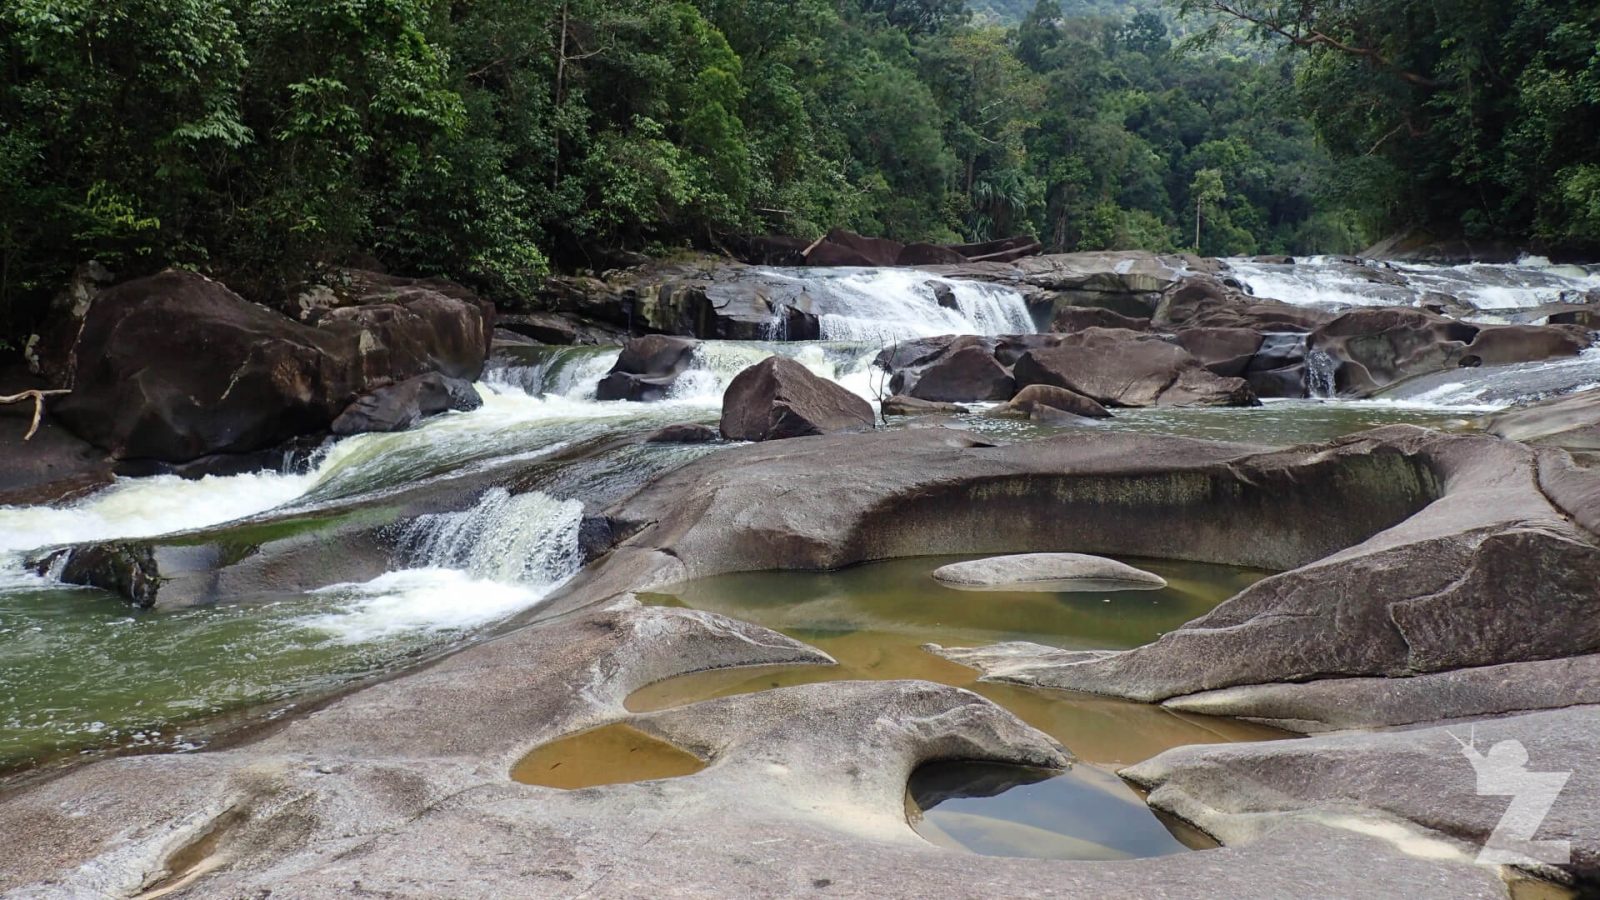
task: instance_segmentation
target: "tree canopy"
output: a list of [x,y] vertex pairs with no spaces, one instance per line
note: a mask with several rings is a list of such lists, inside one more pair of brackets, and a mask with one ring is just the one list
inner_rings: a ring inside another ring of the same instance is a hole
[[[77,264],[96,258],[124,275],[176,264],[215,273],[259,300],[282,295],[323,265],[373,258],[397,270],[459,278],[505,304],[527,295],[551,266],[594,267],[610,249],[659,251],[761,232],[813,237],[836,225],[904,240],[976,240],[1032,231],[1052,249],[1196,249],[1209,254],[1348,251],[1411,215],[1485,232],[1589,239],[1600,233],[1600,69],[1596,17],[1575,0],[1511,0],[1444,13],[1422,0],[1188,0],[1189,28],[1213,23],[1209,50],[1174,35],[1174,10],[1114,0],[993,0],[977,10],[1006,8],[1008,25],[952,0],[12,0],[0,13],[0,335],[17,335]],[[1239,30],[1269,43],[1250,49]]]

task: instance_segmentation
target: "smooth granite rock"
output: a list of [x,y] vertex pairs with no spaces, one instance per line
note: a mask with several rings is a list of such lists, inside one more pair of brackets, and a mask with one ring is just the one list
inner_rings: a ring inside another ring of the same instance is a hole
[[994,557],[947,565],[933,571],[932,578],[947,586],[967,590],[1025,590],[1044,591],[1105,590],[1152,590],[1166,587],[1166,580],[1152,573],[1103,557],[1072,553],[1040,553]]

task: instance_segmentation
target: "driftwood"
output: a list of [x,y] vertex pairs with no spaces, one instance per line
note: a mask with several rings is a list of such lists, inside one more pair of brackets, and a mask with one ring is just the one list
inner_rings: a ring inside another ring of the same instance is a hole
[[37,432],[40,426],[44,407],[44,399],[49,396],[55,396],[69,394],[70,390],[29,390],[14,395],[0,396],[0,405],[18,403],[32,398],[34,404],[34,411],[30,427],[23,441],[29,441]]

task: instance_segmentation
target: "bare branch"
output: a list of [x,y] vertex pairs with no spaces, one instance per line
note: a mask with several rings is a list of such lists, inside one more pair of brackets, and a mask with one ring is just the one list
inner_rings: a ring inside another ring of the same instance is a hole
[[29,441],[37,432],[41,424],[45,397],[69,394],[71,390],[29,390],[14,395],[0,396],[0,405],[17,403],[30,399],[34,401],[34,411],[30,427],[23,441]]

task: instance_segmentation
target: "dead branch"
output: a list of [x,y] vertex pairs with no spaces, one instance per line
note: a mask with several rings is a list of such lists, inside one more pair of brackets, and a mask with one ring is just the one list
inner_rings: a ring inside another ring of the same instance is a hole
[[35,406],[30,427],[23,441],[29,441],[37,432],[40,426],[44,407],[44,397],[70,394],[71,390],[29,390],[14,395],[0,396],[0,405],[18,403],[32,398]]

